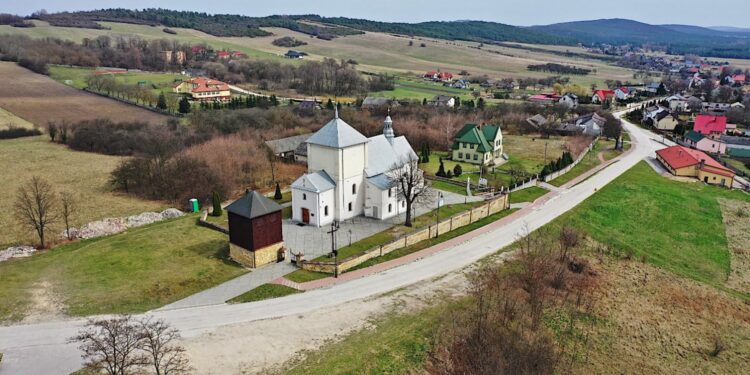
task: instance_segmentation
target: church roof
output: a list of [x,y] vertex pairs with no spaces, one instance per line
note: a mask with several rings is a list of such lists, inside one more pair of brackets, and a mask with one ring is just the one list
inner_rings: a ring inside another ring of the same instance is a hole
[[343,148],[360,144],[367,143],[368,139],[344,121],[336,116],[307,140],[306,143],[319,145],[334,148]]
[[304,174],[292,183],[291,187],[297,189],[318,193],[324,192],[335,188],[336,185],[332,178],[324,171],[319,171],[312,173]]
[[262,216],[282,210],[280,205],[255,191],[249,192],[226,207],[227,211],[234,214],[250,219]]
[[385,174],[384,173],[372,177],[368,177],[367,180],[369,182],[376,187],[382,190],[386,190],[392,187],[390,178]]
[[395,167],[399,167],[410,160],[416,160],[417,156],[404,136],[400,136],[393,139],[393,144],[390,143],[384,135],[379,135],[369,138],[367,164],[365,171],[367,176],[375,176],[391,170]]

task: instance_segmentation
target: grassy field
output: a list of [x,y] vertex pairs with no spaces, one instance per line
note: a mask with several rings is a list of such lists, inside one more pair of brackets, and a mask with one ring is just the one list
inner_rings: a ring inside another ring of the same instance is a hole
[[302,291],[282,285],[272,284],[263,284],[247,292],[228,301],[228,303],[243,303],[259,301],[268,299],[281,297],[293,294],[301,293]]
[[743,172],[746,176],[750,176],[750,168],[747,167],[743,161],[727,157],[722,159],[722,160],[726,162],[734,168],[738,170]]
[[601,162],[598,157],[599,149],[599,144],[597,143],[592,150],[588,152],[586,156],[575,166],[570,171],[548,182],[552,185],[557,186],[561,186],[593,168],[601,164]]
[[162,123],[166,122],[167,117],[150,111],[92,94],[86,93],[58,82],[46,76],[37,74],[9,62],[0,62],[0,78],[4,83],[0,88],[0,107],[27,121],[43,128],[51,121],[65,121],[72,122],[100,118],[109,118],[116,121],[142,121],[156,123]]
[[548,193],[550,191],[534,186],[529,188],[514,192],[510,194],[510,203],[531,202]]
[[[187,77],[177,73],[135,72],[112,74],[118,83],[130,85],[135,85],[141,83],[152,88],[155,93],[163,92],[166,94],[172,93],[172,89],[174,84],[181,81]],[[61,83],[80,89],[87,87],[86,80],[97,70],[94,68],[74,67],[54,65],[49,68],[51,78]]]
[[0,130],[12,128],[25,128],[29,129],[34,128],[33,124],[5,110],[0,107]]
[[0,287],[0,299],[4,301],[0,308],[0,320],[17,319],[35,312],[50,304],[61,304],[61,311],[56,312],[72,315],[143,312],[180,299],[245,273],[243,268],[228,260],[228,244],[223,234],[196,225],[196,214],[129,230],[120,234],[72,243],[26,258],[20,258],[0,263],[0,274],[4,275]]
[[[3,192],[0,196],[0,209],[6,214],[0,215],[0,248],[15,243],[35,244],[37,240],[30,230],[20,226],[11,214],[15,200],[15,190],[34,176],[44,177],[57,191],[70,191],[77,195],[80,209],[73,219],[73,224],[78,225],[107,217],[126,216],[143,212],[162,210],[167,207],[165,203],[143,200],[111,191],[108,185],[109,173],[124,159],[120,157],[73,151],[62,145],[50,143],[48,136],[39,136],[0,141],[0,168],[3,178]],[[52,227],[55,235],[64,228],[58,223]]]
[[570,224],[588,233],[598,242],[617,252],[644,259],[648,262],[679,275],[722,288],[730,271],[730,257],[718,198],[727,198],[750,202],[750,197],[742,193],[696,183],[685,183],[670,180],[656,174],[646,163],[642,162],[574,209],[555,221],[559,225]]
[[[288,48],[274,46],[271,41],[282,36],[291,36],[309,43],[294,49],[310,53],[309,59],[320,60],[324,57],[357,61],[359,70],[375,72],[420,73],[429,70],[439,69],[456,73],[465,69],[473,75],[487,75],[492,78],[513,77],[546,77],[554,74],[543,72],[531,72],[526,69],[527,65],[549,62],[585,67],[597,71],[587,76],[571,76],[571,81],[588,87],[593,83],[603,86],[606,79],[632,80],[632,71],[594,59],[561,56],[557,54],[561,46],[533,46],[537,48],[550,50],[546,52],[498,46],[484,46],[479,48],[479,43],[438,40],[423,38],[413,41],[414,46],[409,46],[410,38],[381,33],[373,33],[337,38],[331,41],[311,38],[307,35],[281,28],[266,28],[276,35],[265,37],[254,38],[234,37],[216,37],[190,29],[173,28],[178,35],[165,34],[160,27],[102,22],[109,30],[51,27],[43,22],[35,21],[38,27],[23,29],[0,25],[0,33],[26,34],[35,37],[54,37],[78,41],[103,35],[118,36],[134,35],[146,39],[172,39],[191,44],[206,43],[214,48],[241,51],[252,57],[279,60]],[[569,50],[584,51],[576,47],[564,47]],[[418,47],[423,41],[427,47]]]

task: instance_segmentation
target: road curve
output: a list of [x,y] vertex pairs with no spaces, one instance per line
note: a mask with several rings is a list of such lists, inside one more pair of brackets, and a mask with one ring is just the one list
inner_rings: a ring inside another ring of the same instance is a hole
[[[576,206],[646,157],[653,156],[654,149],[662,146],[651,140],[653,134],[623,121],[626,130],[631,134],[632,148],[616,162],[575,186],[559,193],[543,203],[529,207],[518,213],[515,220],[504,223],[494,223],[472,232],[466,241],[435,254],[401,266],[344,283],[281,298],[243,304],[208,306],[146,313],[151,316],[164,319],[180,330],[185,337],[192,337],[225,325],[304,313],[380,294],[461,269],[501,249],[527,233],[543,226]],[[75,345],[67,342],[67,338],[73,336],[84,323],[85,318],[34,324],[0,327],[0,352],[4,353],[3,363],[0,367],[0,375],[21,374],[67,374],[81,367],[80,354]]]

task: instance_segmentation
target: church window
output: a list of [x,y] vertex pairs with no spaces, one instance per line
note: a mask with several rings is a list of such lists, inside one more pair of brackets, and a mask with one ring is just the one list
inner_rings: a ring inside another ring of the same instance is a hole
[[356,184],[352,184],[352,194],[356,194]]
[[324,216],[328,216],[329,212],[328,210],[328,206],[326,205],[324,208]]
[[388,196],[389,198],[392,197],[392,188],[389,188],[388,191]]
[[392,211],[392,204],[389,204],[388,207],[388,212],[391,213]]
[[306,195],[307,194],[303,193],[302,198],[304,200],[306,200]]
[[353,206],[351,202],[349,202],[348,205],[348,211],[352,212],[351,211],[353,210]]

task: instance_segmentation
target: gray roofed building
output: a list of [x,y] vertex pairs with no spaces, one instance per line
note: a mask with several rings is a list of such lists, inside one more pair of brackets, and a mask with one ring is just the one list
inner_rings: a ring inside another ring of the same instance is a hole
[[369,138],[370,142],[368,145],[368,164],[365,169],[366,176],[375,176],[386,172],[401,166],[410,160],[416,160],[417,156],[404,136],[400,136],[393,139],[393,144],[390,143],[384,135],[378,135],[373,137]]
[[305,146],[304,148],[306,149],[305,141],[313,135],[309,133],[307,134],[300,135],[279,139],[266,141],[265,143],[272,151],[276,155],[283,158],[289,158],[293,157],[297,149],[301,146]]
[[528,124],[534,128],[534,129],[538,129],[542,126],[546,124],[547,120],[545,117],[540,114],[536,114],[526,120]]
[[227,211],[236,215],[250,219],[262,216],[282,210],[280,205],[255,191],[249,192],[226,207]]
[[297,179],[291,186],[293,188],[318,193],[328,191],[335,188],[336,185],[333,179],[324,171],[318,171],[316,172],[306,174]]
[[746,137],[732,136],[722,135],[720,137],[721,141],[726,142],[729,147],[738,148],[750,148],[750,137]]
[[338,117],[338,112],[336,111],[335,118],[330,121],[323,127],[307,139],[306,143],[311,144],[334,148],[343,148],[359,144],[367,143],[368,139],[344,121]]
[[368,108],[391,107],[395,107],[399,105],[398,102],[390,98],[384,97],[372,97],[368,96],[363,100],[362,104],[362,108]]

